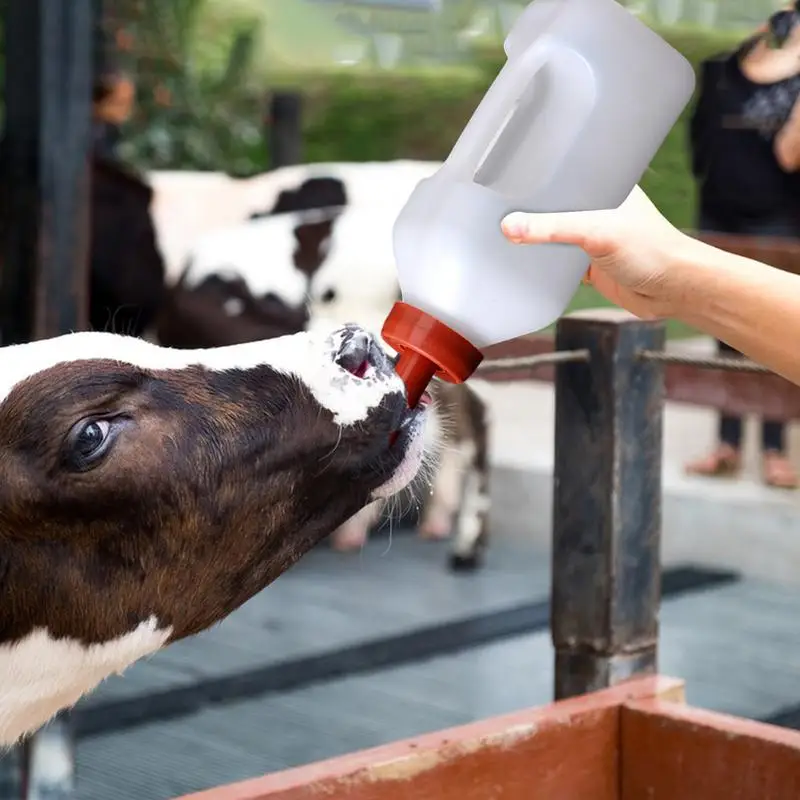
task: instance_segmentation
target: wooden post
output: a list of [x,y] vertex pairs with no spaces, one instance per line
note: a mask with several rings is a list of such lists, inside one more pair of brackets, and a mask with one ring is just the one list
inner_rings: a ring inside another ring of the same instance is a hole
[[270,169],[277,169],[281,167],[294,165],[302,162],[302,96],[296,92],[283,91],[272,94],[270,98],[268,121],[268,137],[270,160]]
[[567,363],[557,368],[552,571],[552,634],[555,651],[555,698],[562,699],[613,685],[634,675],[654,672],[656,667],[660,581],[661,477],[663,365],[637,359],[637,351],[663,349],[665,338],[664,323],[643,321],[614,308],[575,313],[560,320],[556,336],[556,350],[589,349],[590,363]]

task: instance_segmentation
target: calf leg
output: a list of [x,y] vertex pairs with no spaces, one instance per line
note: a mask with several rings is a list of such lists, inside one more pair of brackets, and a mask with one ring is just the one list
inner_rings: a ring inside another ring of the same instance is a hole
[[462,494],[461,505],[456,518],[454,534],[450,557],[451,567],[456,570],[468,570],[476,568],[481,565],[488,543],[488,514],[490,506],[488,471],[476,458],[467,471],[462,484]]
[[489,423],[485,404],[471,388],[464,387],[465,391],[462,400],[471,446],[471,458],[466,466],[461,487],[460,507],[456,519],[450,562],[452,569],[473,569],[481,565],[488,543],[488,517],[490,506],[490,472],[488,448]]
[[333,549],[342,552],[360,550],[366,542],[370,531],[377,522],[384,507],[384,500],[377,500],[364,508],[336,529],[331,535],[331,541]]
[[418,532],[423,539],[443,539],[451,534],[454,519],[461,504],[465,471],[472,458],[472,442],[446,442],[443,447],[433,482],[431,494],[425,505]]

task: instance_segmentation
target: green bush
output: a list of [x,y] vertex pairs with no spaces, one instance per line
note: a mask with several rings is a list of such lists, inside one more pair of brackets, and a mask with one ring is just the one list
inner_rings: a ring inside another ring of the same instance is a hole
[[480,69],[437,69],[393,73],[364,73],[342,70],[314,75],[305,75],[300,83],[289,77],[275,79],[278,86],[299,85],[306,99],[305,156],[308,161],[342,160],[347,161],[385,160],[397,158],[444,160],[488,85],[486,74]]
[[[350,68],[272,76],[271,88],[297,87],[306,98],[304,158],[309,161],[359,161],[404,158],[441,160],[445,158],[463,127],[504,61],[503,49],[497,43],[476,47],[473,67],[377,72]],[[199,101],[204,89],[198,86],[191,111],[180,106],[161,109],[150,102],[129,133],[129,153],[142,166],[165,168],[221,169],[241,174],[267,169],[266,144],[259,137],[259,110],[264,107],[266,87],[262,97],[246,84],[232,90],[230,80],[223,82],[227,94],[223,103],[219,91],[207,92],[205,105]],[[686,111],[664,143],[643,180],[644,187],[665,215],[678,226],[692,225],[694,193],[686,149]],[[732,47],[737,36],[686,28],[661,33],[695,65],[713,53]],[[215,147],[208,146],[209,134],[214,141]],[[194,137],[203,141],[191,147]],[[198,138],[191,132],[197,126]]]
[[[364,74],[348,71],[277,81],[302,87],[307,98],[306,157],[308,161],[390,159],[395,158],[444,159],[476,106],[504,62],[504,53],[499,45],[477,47],[475,65],[472,69],[396,74]],[[643,180],[644,187],[665,215],[678,226],[691,226],[693,217],[694,189],[688,166],[686,139],[687,110],[667,138]],[[733,46],[737,39],[730,35],[686,29],[661,34],[695,65],[708,56]]]

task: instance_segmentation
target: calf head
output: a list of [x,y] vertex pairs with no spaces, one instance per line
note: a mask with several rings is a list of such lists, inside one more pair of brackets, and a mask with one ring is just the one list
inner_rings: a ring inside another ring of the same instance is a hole
[[[392,363],[370,334],[350,325],[324,335],[307,334],[210,350],[185,351],[162,348],[138,339],[86,332],[0,350],[0,744],[34,729],[111,674],[167,644],[216,623],[280,575],[325,536],[368,503],[401,490],[414,476],[421,462],[425,408],[410,411]],[[388,443],[394,430],[401,431],[394,444]]]
[[[308,307],[304,300],[309,280],[324,261],[336,216],[335,212],[313,212],[277,221],[277,228],[268,219],[242,224],[239,238],[236,229],[227,233],[231,246],[226,250],[216,244],[214,257],[205,253],[196,261],[191,261],[178,283],[169,290],[156,326],[157,339],[165,346],[182,348],[214,347],[284,336],[305,330],[309,321]],[[278,236],[281,247],[270,253],[270,238],[259,241],[259,226],[268,237]]]

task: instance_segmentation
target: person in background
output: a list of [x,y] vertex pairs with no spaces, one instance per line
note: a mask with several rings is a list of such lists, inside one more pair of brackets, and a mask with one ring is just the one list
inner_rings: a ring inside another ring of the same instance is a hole
[[[800,238],[800,72],[800,0],[773,15],[762,29],[732,53],[714,57],[701,64],[697,100],[689,125],[692,171],[699,184],[699,208],[698,229],[703,232],[786,238]],[[719,423],[719,444],[711,454],[687,465],[688,473],[715,475],[736,473],[741,462],[742,419],[723,415]],[[799,480],[786,455],[785,425],[781,421],[762,420],[763,478],[768,485],[795,489]],[[718,340],[721,355],[739,355],[738,351]]]
[[109,71],[102,74],[96,79],[93,87],[92,128],[94,153],[100,157],[114,160],[117,155],[117,147],[121,138],[121,127],[129,119],[133,112],[136,91],[133,81],[123,73],[118,71]]

